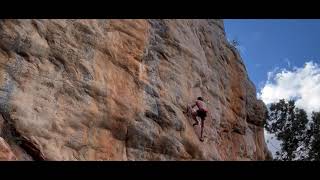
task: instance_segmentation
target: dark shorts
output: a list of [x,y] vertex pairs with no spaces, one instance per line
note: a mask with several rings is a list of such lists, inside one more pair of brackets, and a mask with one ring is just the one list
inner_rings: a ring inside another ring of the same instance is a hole
[[207,115],[207,113],[206,112],[201,110],[197,110],[197,116],[199,116],[202,120],[206,120],[205,119]]

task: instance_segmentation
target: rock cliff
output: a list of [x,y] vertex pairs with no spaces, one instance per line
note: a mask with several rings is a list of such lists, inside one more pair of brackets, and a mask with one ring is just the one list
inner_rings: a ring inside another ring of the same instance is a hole
[[[256,99],[256,90],[249,78],[242,60],[237,50],[227,42],[222,20],[204,20],[0,20],[0,160],[7,160],[264,160],[270,157],[264,139],[263,123],[267,111],[262,101]],[[208,105],[210,113],[205,122],[204,142],[199,141],[199,127],[192,127],[193,121],[184,113],[187,105],[193,103],[198,96],[203,96]]]

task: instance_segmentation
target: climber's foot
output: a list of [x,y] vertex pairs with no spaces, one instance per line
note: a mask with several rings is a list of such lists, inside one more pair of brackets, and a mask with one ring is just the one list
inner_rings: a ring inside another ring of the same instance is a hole
[[200,141],[203,142],[205,140],[202,138],[200,138]]
[[193,126],[195,126],[199,124],[200,123],[194,123]]

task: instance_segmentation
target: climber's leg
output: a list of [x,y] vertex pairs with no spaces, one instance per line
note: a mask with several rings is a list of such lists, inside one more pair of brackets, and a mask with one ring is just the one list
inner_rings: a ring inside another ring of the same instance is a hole
[[205,117],[202,117],[201,120],[201,130],[200,141],[203,142],[204,141],[203,136],[204,125]]

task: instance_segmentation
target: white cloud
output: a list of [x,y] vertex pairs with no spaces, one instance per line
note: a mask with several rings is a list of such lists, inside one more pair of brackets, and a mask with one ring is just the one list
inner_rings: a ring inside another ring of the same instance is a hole
[[291,67],[291,63],[289,59],[290,58],[284,58],[284,61],[288,64],[286,65],[290,68]]
[[274,68],[272,71],[271,71],[267,73],[267,82],[269,82],[274,75],[279,69],[279,67]]
[[[258,83],[258,87],[256,88],[260,89],[264,86],[266,81],[261,81]],[[262,99],[259,97],[260,94],[259,93],[257,94],[258,98],[258,99]]]
[[276,69],[268,73],[268,79],[266,83],[258,95],[266,104],[268,104],[279,101],[281,99],[296,99],[296,105],[297,107],[305,109],[309,114],[313,111],[320,111],[320,67],[318,64],[311,61],[306,63],[304,67],[300,68],[295,67],[291,70],[283,69]]
[[[263,100],[267,105],[271,103],[277,102],[281,99],[296,99],[296,107],[302,108],[306,110],[309,117],[310,117],[312,111],[320,111],[320,65],[311,61],[306,63],[305,63],[304,67],[299,68],[295,67],[290,70],[276,68],[268,73],[268,79],[262,87],[261,91],[257,95],[259,99]],[[265,132],[265,136],[269,150],[270,150],[274,156],[275,152],[280,149],[281,142],[277,140],[272,134]],[[290,68],[290,62],[288,59],[288,65]]]

